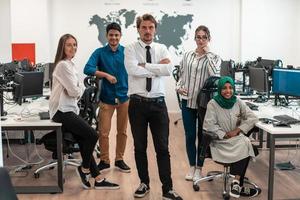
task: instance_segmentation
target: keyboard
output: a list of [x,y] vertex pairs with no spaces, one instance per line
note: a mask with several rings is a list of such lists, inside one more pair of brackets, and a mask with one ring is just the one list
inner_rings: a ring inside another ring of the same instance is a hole
[[41,120],[45,120],[50,119],[50,115],[49,112],[40,112],[39,115]]
[[277,116],[273,116],[273,118],[281,122],[288,124],[293,124],[300,123],[300,120],[294,118],[288,115],[275,115]]
[[252,103],[247,101],[248,102],[245,102],[248,107],[252,110],[258,110],[258,106]]

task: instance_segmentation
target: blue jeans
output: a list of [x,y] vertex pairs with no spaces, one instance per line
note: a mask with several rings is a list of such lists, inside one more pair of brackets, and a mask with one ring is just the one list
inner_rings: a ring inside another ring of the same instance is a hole
[[197,110],[197,109],[188,108],[187,105],[187,100],[182,99],[182,116],[185,133],[186,141],[186,149],[190,166],[196,166],[196,162],[198,167],[199,166],[204,165],[197,162],[197,155],[199,155],[201,148],[199,147],[201,146],[196,144],[197,128],[197,120],[198,122],[198,144],[201,144],[202,134],[202,127],[205,114],[206,110],[201,108],[199,114]]

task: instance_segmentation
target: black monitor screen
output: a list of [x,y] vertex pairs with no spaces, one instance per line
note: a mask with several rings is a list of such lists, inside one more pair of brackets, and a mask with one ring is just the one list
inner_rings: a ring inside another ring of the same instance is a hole
[[15,89],[14,94],[14,98],[17,103],[21,104],[20,99],[24,98],[37,97],[43,96],[43,72],[39,72],[33,71],[31,72],[20,72],[15,74],[15,78],[14,81],[16,86]]
[[278,68],[274,68],[273,71],[272,75],[273,83],[272,90],[274,94],[285,95],[300,97],[300,70],[294,69]]
[[266,68],[249,67],[249,87],[258,92],[261,92],[266,93],[269,91],[268,88],[268,75],[266,70],[264,69]]
[[234,61],[230,60],[231,61],[222,61],[221,65],[220,74],[222,76],[228,76],[234,79],[235,79],[235,72],[233,66],[234,68]]

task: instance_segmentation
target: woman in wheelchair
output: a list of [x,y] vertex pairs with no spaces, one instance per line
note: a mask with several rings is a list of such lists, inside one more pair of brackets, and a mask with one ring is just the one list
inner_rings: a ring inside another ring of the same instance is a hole
[[95,179],[94,184],[94,189],[118,189],[119,185],[109,182],[101,177],[100,173],[93,156],[93,152],[98,138],[96,131],[82,118],[79,115],[79,109],[77,103],[83,93],[84,89],[83,85],[80,81],[76,66],[72,60],[76,53],[77,49],[77,41],[75,37],[70,34],[65,34],[60,38],[55,59],[55,67],[53,71],[53,81],[49,103],[50,116],[53,121],[62,123],[62,128],[64,131],[72,133],[74,137],[78,142],[82,159],[82,165],[77,168],[77,172],[84,188],[89,189],[91,188],[90,177],[91,176]]
[[245,136],[249,130],[253,128],[258,119],[254,113],[250,110],[242,100],[236,97],[234,81],[229,77],[224,76],[219,79],[218,86],[218,93],[208,104],[203,126],[203,129],[209,132],[216,133],[218,137],[218,140],[213,140],[210,145],[211,154],[214,161],[221,163],[230,164],[230,174],[234,175],[235,177],[231,184],[230,196],[237,198],[241,195],[246,196],[256,196],[260,192],[252,188],[249,191],[249,188],[243,187],[243,184],[246,171],[250,158],[255,156],[252,144],[247,136]]

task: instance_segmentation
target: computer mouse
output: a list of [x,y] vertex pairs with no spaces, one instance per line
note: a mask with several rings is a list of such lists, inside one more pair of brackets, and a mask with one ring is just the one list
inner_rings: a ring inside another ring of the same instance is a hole
[[272,122],[273,121],[267,118],[260,118],[259,121],[261,121],[263,123],[267,124],[271,124]]

